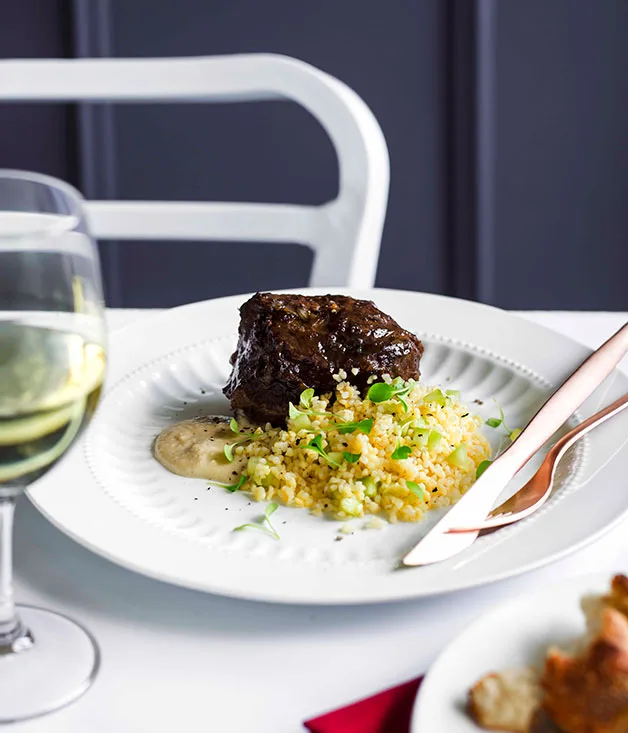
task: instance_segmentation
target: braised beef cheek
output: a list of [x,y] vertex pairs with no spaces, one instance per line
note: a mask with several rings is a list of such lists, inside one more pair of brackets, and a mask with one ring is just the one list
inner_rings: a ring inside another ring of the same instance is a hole
[[423,346],[416,336],[400,327],[393,319],[375,307],[373,302],[339,295],[311,296],[258,293],[240,307],[239,343],[231,358],[232,372],[223,392],[230,399],[232,407],[243,411],[253,423],[285,424],[289,402],[298,403],[300,393],[306,388],[314,388],[317,394],[333,391],[336,385],[332,375],[344,369],[348,381],[364,391],[369,376],[388,374],[406,379],[418,379]]

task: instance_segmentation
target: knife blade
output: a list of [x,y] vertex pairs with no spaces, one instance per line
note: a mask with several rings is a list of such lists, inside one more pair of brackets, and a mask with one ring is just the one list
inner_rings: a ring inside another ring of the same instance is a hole
[[466,533],[448,533],[449,529],[459,526],[466,526],[483,520],[490,511],[504,488],[516,473],[595,390],[613,370],[628,350],[628,322],[581,364],[548,399],[515,441],[489,467],[458,502],[417,544],[402,560],[404,566],[417,566],[435,563],[449,558],[463,551],[473,544],[479,533],[474,531]]

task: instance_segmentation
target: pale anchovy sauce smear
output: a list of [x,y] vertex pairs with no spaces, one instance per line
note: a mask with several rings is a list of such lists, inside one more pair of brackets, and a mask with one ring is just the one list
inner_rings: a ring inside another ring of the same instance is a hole
[[233,484],[246,466],[246,458],[235,456],[233,462],[229,462],[225,456],[225,446],[234,442],[234,433],[230,430],[229,418],[220,416],[209,416],[181,422],[164,429],[156,439],[154,447],[155,458],[168,470],[179,475],[192,478],[199,478],[226,484]]

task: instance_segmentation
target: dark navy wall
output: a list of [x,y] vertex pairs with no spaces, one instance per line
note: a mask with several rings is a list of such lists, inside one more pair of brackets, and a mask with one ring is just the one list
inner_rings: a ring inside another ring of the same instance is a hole
[[[271,51],[297,56],[341,78],[362,95],[378,117],[390,147],[391,193],[377,280],[377,285],[461,295],[512,308],[628,309],[628,206],[628,45],[622,43],[628,23],[628,3],[623,0],[355,0],[57,0],[9,0],[15,32],[0,31],[0,55],[159,56]],[[0,164],[39,169],[76,180],[89,197],[235,200],[316,203],[332,197],[337,187],[336,161],[328,139],[305,111],[284,102],[230,105],[81,106],[76,115],[67,107],[39,124],[40,151],[11,145],[11,119],[0,116],[8,134],[0,137]],[[311,257],[306,248],[255,244],[102,243],[109,301],[114,305],[141,306],[171,305],[230,293],[305,284]],[[36,107],[21,113],[37,125]],[[33,32],[29,15],[45,30]]]
[[622,0],[528,0],[501,3],[497,14],[495,124],[496,137],[495,226],[493,246],[489,255],[494,259],[495,276],[491,296],[499,305],[514,308],[628,309],[628,2]]
[[[34,105],[0,104],[0,167],[33,170],[60,177],[73,183],[77,182],[77,173],[74,141],[75,133],[75,110],[69,105]],[[71,39],[70,16],[68,3],[61,0],[3,0],[1,5],[2,17],[0,24],[0,58],[64,57],[71,54]]]
[[[447,287],[443,211],[444,88],[444,12],[440,0],[416,3],[390,2],[385,11],[380,3],[277,0],[208,3],[203,0],[155,3],[151,0],[136,0],[131,3],[111,2],[113,54],[143,56],[271,51],[297,56],[335,75],[356,89],[373,109],[386,133],[390,149],[392,174],[390,205],[377,284],[393,287],[439,291]],[[260,104],[128,107],[116,110],[116,173],[119,195],[126,198],[178,198],[315,203],[329,199],[337,192],[337,168],[334,151],[319,125],[298,106],[280,102]],[[122,280],[127,304],[177,302],[254,289],[306,284],[311,258],[309,250],[268,245],[205,243],[174,249],[166,243],[130,244],[122,255]]]

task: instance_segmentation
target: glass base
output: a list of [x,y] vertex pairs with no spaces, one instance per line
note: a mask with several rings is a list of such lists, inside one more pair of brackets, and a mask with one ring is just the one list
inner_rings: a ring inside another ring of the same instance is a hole
[[100,663],[100,652],[95,640],[84,628],[63,615],[31,606],[18,606],[17,610],[24,627],[28,630],[27,634],[14,642],[11,650],[4,648],[0,651],[0,723],[9,723],[43,715],[63,707],[78,699],[91,685],[98,671]]

